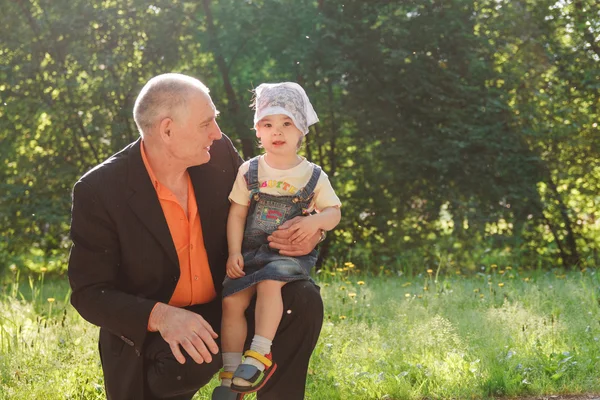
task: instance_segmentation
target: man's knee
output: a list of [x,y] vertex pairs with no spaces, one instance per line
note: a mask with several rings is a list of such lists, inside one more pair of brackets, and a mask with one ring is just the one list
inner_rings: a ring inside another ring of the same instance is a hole
[[186,360],[185,364],[181,364],[172,356],[159,359],[148,365],[146,374],[148,387],[154,396],[161,398],[166,398],[187,393],[193,393],[207,384],[222,366],[222,358],[220,353],[213,356],[213,362],[198,364],[186,354]]

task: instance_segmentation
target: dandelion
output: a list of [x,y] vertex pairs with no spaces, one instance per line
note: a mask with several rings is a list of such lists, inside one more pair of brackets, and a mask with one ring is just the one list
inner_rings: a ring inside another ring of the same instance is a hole
[[411,295],[410,293],[406,293],[405,296],[406,297],[408,298],[412,296]]
[[419,295],[416,296],[420,299],[424,297],[423,296],[419,294]]
[[512,270],[512,267],[510,266],[506,266],[506,270]]
[[51,303],[55,302],[55,298],[49,298],[46,300],[50,303]]
[[491,267],[492,269],[496,269],[497,267],[497,265],[496,264],[492,264]]
[[369,353],[372,353],[373,349],[372,351],[372,348],[369,348],[367,349]]
[[498,283],[499,288],[500,287],[503,287],[504,285],[504,283],[500,282],[502,283]]
[[456,274],[459,275],[461,274],[461,271],[460,270],[456,270]]
[[358,281],[357,284],[362,286],[363,285],[366,283],[363,281]]
[[356,297],[356,293],[350,292],[352,293],[348,293],[348,296],[353,299],[354,298]]
[[339,316],[340,321],[341,320],[345,320],[347,317],[344,315],[340,315],[342,316]]
[[329,287],[331,285],[329,283],[325,283],[324,285],[325,287]]
[[341,290],[343,291],[347,289],[346,288],[345,286],[341,286],[340,289]]
[[9,270],[14,272],[14,270],[15,272],[17,268],[15,264],[11,264],[9,267]]
[[479,297],[482,299],[485,297],[484,294],[480,294]]
[[530,280],[530,278],[528,277],[523,279],[525,283],[526,282],[529,282]]
[[422,289],[425,291],[429,290],[428,289],[428,287],[426,286]]
[[345,271],[344,270],[343,268],[336,268],[336,271],[341,272]]
[[477,288],[473,290],[476,294],[477,293],[481,290],[478,288]]
[[47,272],[47,268],[45,267],[43,267],[39,270],[43,273]]
[[330,272],[331,277],[332,276],[335,276],[337,274],[334,272]]
[[343,264],[345,265],[345,266],[349,268],[353,268],[356,266],[351,262],[347,262]]
[[504,274],[506,272],[503,270],[499,270],[500,275],[501,274]]
[[427,269],[427,273],[431,275],[433,272],[433,270],[431,269]]

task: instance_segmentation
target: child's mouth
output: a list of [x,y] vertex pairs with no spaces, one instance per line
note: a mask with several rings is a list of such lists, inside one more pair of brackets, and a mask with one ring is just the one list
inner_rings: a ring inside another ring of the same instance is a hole
[[272,143],[275,146],[279,146],[285,144],[285,142],[283,141],[276,141]]

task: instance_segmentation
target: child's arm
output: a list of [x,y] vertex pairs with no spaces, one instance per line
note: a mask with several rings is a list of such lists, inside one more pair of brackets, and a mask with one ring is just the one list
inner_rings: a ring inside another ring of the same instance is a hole
[[240,278],[246,274],[243,271],[244,264],[241,252],[245,224],[248,211],[248,206],[244,206],[232,201],[230,207],[227,224],[227,229],[228,249],[229,255],[226,266],[226,272],[228,277],[232,279]]
[[298,243],[313,236],[319,230],[329,231],[337,226],[341,219],[341,211],[339,207],[327,207],[320,212],[306,217],[296,224],[291,228],[295,230],[290,239],[292,243]]

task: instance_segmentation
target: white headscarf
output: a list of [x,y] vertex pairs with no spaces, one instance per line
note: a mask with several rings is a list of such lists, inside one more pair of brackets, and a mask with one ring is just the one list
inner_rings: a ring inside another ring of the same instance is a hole
[[284,82],[273,84],[265,83],[258,86],[255,90],[255,106],[254,125],[263,118],[270,115],[283,114],[291,118],[297,128],[306,135],[309,131],[309,127],[319,121],[318,117],[309,100],[304,90],[299,84],[292,82]]

